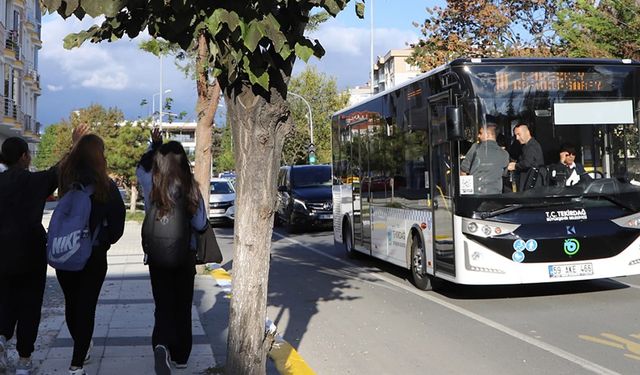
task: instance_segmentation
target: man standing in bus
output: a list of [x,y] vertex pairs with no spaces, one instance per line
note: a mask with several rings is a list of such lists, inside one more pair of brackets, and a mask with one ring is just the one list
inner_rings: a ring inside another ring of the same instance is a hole
[[473,175],[474,189],[474,194],[498,194],[502,193],[502,178],[509,161],[509,153],[499,146],[496,141],[496,131],[497,125],[494,123],[487,123],[487,125],[480,128],[478,138],[480,142],[472,145],[461,164],[460,168],[462,175]]
[[510,162],[507,170],[516,172],[516,180],[518,183],[518,191],[522,191],[533,187],[539,183],[539,168],[544,165],[544,159],[542,150],[540,145],[533,137],[527,124],[521,122],[514,128],[514,133],[518,141],[523,145],[521,154],[517,162]]
[[551,175],[551,179],[554,184],[558,186],[571,186],[576,184],[583,179],[589,180],[590,178],[586,172],[583,165],[575,161],[576,157],[576,148],[572,144],[566,143],[561,146],[559,155],[560,159],[559,163],[552,166]]

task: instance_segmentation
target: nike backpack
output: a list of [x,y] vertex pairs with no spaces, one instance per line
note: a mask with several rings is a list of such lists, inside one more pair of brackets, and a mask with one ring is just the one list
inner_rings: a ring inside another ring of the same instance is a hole
[[47,241],[47,256],[48,264],[57,270],[70,271],[80,271],[84,268],[90,256],[101,226],[99,225],[92,235],[90,230],[91,198],[94,192],[93,185],[84,186],[77,183],[61,198],[53,213],[49,227]]
[[177,199],[177,203],[173,209],[164,215],[160,217],[158,207],[152,203],[144,219],[142,229],[142,244],[143,250],[147,256],[147,263],[152,266],[164,268],[173,268],[185,265],[188,260],[191,253],[190,244],[191,233],[190,218],[187,212],[183,199]]

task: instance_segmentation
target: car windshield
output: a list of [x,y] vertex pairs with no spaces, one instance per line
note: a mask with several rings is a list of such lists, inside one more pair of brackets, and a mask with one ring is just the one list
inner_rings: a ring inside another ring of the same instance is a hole
[[291,173],[292,186],[296,188],[327,186],[332,186],[331,171],[331,166],[305,166],[303,167],[293,167]]
[[234,193],[233,187],[232,187],[230,183],[226,181],[213,181],[215,182],[211,182],[211,194],[229,194]]

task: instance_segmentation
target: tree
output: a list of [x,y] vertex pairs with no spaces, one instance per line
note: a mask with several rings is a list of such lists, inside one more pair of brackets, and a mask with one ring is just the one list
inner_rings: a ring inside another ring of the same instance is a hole
[[574,57],[621,58],[640,59],[640,6],[636,0],[602,0],[596,5],[593,1],[577,0],[562,4],[562,9],[559,14],[555,28],[560,36],[569,56]]
[[[289,84],[289,91],[300,95],[308,101],[311,107],[316,154],[319,163],[328,163],[331,159],[331,130],[330,117],[333,113],[347,105],[350,94],[338,92],[335,78],[319,73],[315,67],[309,66],[297,76],[292,78]],[[285,141],[282,157],[284,164],[308,164],[308,146],[310,142],[309,115],[308,107],[300,98],[290,95],[288,99],[291,110],[294,127],[293,131],[288,135]]]
[[553,26],[558,8],[558,0],[448,0],[446,7],[426,8],[429,16],[420,27],[423,37],[420,41],[412,45],[414,52],[409,62],[419,66],[426,71],[459,57],[548,56],[553,56],[563,53]]
[[133,124],[128,122],[117,128],[117,132],[112,142],[107,143],[111,145],[106,151],[107,162],[111,173],[117,176],[121,184],[130,188],[130,211],[135,213],[138,194],[136,173],[137,164],[140,159],[148,147],[149,131],[149,126],[144,123]]
[[[234,289],[231,301],[226,371],[230,374],[254,375],[266,373],[266,350],[272,342],[265,336],[265,324],[269,261],[276,190],[276,181],[284,139],[291,127],[287,102],[287,87],[297,56],[306,61],[313,55],[322,56],[324,51],[319,42],[308,39],[304,33],[311,11],[319,7],[334,16],[346,7],[349,0],[270,0],[228,1],[140,0],[41,0],[46,9],[57,12],[64,17],[104,16],[102,23],[79,33],[68,36],[65,40],[66,47],[78,46],[85,41],[97,42],[116,39],[124,36],[135,37],[145,28],[153,38],[162,38],[187,50],[197,41],[199,56],[211,56],[207,63],[224,93],[232,130],[236,168],[238,172],[233,271]],[[356,0],[356,12],[361,18],[364,12],[364,3]]]
[[220,150],[219,154],[215,157],[216,162],[215,163],[216,171],[220,172],[225,171],[235,170],[235,162],[234,155],[233,142],[231,129],[228,125],[222,129],[220,137]]
[[71,146],[71,132],[69,126],[64,124],[58,123],[60,124],[53,124],[45,128],[44,132],[41,137],[36,156],[34,159],[34,166],[39,170],[43,170],[49,168],[57,163],[68,151]]

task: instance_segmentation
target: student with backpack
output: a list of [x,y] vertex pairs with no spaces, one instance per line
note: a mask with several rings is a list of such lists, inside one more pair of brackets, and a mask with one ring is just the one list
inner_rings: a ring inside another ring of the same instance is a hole
[[[17,339],[16,348],[20,357],[15,366],[17,375],[29,375],[33,368],[31,357],[37,336],[46,281],[46,233],[42,223],[43,212],[47,198],[54,192],[57,186],[57,166],[38,172],[29,171],[31,160],[28,144],[20,137],[10,137],[3,142],[0,157],[0,162],[5,168],[0,174],[0,260],[0,337],[0,373],[8,368],[6,345],[16,332]],[[75,129],[72,136],[74,143],[86,131],[86,127],[82,126]]]
[[149,270],[155,306],[155,322],[152,337],[156,374],[162,375],[171,374],[171,363],[177,368],[186,368],[192,345],[191,313],[194,287],[195,267],[195,231],[203,231],[209,225],[204,203],[191,170],[188,158],[181,144],[174,141],[163,144],[159,131],[155,129],[152,133],[153,144],[150,151],[142,157],[137,170],[138,181],[142,184],[146,214],[142,231],[142,241]]
[[[65,319],[74,343],[73,353],[69,369],[69,375],[86,375],[83,366],[90,356],[89,351],[94,328],[96,307],[101,288],[107,273],[107,250],[123,235],[125,219],[125,207],[116,185],[108,176],[103,141],[98,135],[89,134],[82,137],[72,151],[59,166],[59,188],[60,202],[51,219],[47,249],[49,262],[56,270],[57,278],[65,297]],[[63,228],[67,227],[70,215],[64,215],[67,210],[71,212],[87,212],[86,223],[81,223],[82,229],[73,233],[64,233]],[[83,253],[81,240],[90,241],[89,251]],[[89,195],[89,210],[86,209],[87,201],[82,199]],[[67,194],[77,201],[64,200]],[[63,260],[66,256],[70,260],[67,265]],[[84,260],[78,259],[82,252]]]

